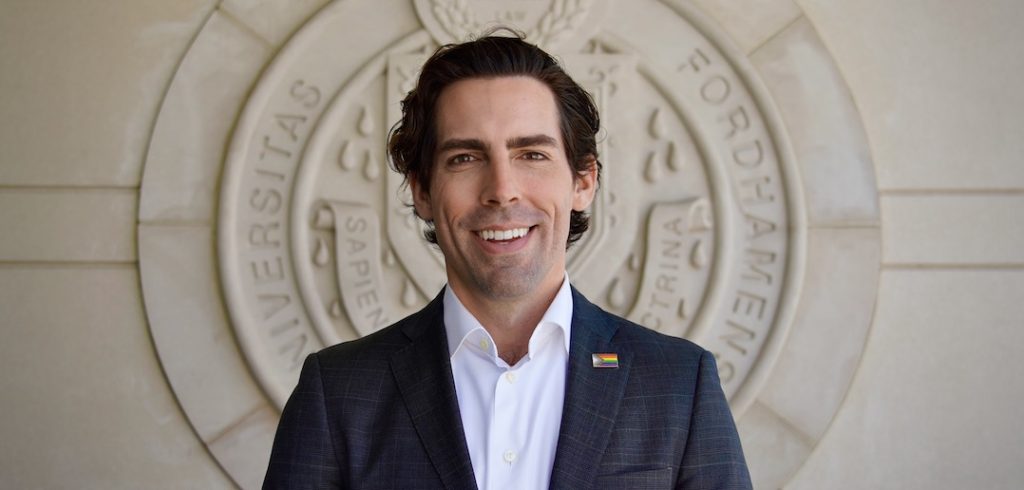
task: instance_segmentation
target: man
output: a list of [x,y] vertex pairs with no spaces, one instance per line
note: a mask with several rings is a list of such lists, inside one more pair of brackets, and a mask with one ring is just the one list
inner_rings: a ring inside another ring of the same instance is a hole
[[439,246],[445,258],[448,285],[426,308],[366,338],[326,348],[306,359],[298,384],[282,414],[265,483],[266,488],[522,489],[655,488],[720,489],[751,488],[739,440],[710,353],[687,341],[662,335],[600,310],[570,286],[565,267],[567,247],[588,229],[586,210],[596,193],[601,165],[595,148],[599,117],[590,97],[543,51],[517,37],[491,36],[439,49],[424,66],[415,89],[402,102],[403,119],[393,128],[388,147],[393,163],[411,188],[415,213],[430,224],[426,238]]

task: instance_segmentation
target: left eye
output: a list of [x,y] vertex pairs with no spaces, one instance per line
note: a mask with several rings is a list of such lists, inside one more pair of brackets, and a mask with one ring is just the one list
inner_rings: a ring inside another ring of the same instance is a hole
[[545,154],[538,152],[526,152],[521,156],[525,159],[530,160],[543,160],[547,158]]

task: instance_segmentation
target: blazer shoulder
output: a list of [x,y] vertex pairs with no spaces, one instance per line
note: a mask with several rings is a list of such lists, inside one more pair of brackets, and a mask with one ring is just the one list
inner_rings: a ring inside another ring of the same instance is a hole
[[699,361],[708,351],[690,340],[665,334],[620,317],[614,316],[618,324],[618,328],[612,339],[613,342],[628,345],[631,349],[649,355],[660,354],[656,356],[663,361],[684,362],[688,363]]
[[705,354],[706,350],[689,340],[664,334],[604,310],[590,301],[574,289],[574,320],[600,331],[599,336],[606,336],[611,343],[626,346],[637,351],[661,351],[668,355],[679,358],[696,360]]
[[357,339],[336,344],[325,348],[315,354],[322,365],[334,366],[353,361],[388,361],[395,352],[407,347],[412,342],[425,335],[437,335],[443,338],[443,319],[441,294],[422,309],[378,331]]

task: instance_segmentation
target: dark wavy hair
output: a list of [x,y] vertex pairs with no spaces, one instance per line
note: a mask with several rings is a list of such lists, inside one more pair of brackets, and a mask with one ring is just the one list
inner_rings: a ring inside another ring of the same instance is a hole
[[[553,92],[559,110],[561,135],[568,160],[576,179],[595,165],[599,184],[601,165],[598,156],[596,140],[600,122],[597,109],[590,95],[568,76],[556,60],[538,47],[525,41],[523,34],[506,28],[500,28],[468,42],[442,46],[424,63],[415,88],[401,101],[402,117],[390,130],[388,145],[391,168],[404,176],[404,183],[415,182],[428,194],[437,141],[436,126],[436,105],[441,92],[450,85],[463,79],[515,76],[529,76],[545,84]],[[573,210],[571,214],[566,247],[580,239],[589,226],[589,217],[585,212]],[[430,243],[437,243],[435,230],[430,226],[423,234]],[[515,37],[495,35],[497,31],[506,31]]]

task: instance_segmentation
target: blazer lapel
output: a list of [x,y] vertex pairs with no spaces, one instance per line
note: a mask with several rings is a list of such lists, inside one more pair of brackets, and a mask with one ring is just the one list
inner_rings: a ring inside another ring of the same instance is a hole
[[393,373],[418,435],[445,487],[450,489],[477,488],[466,443],[455,391],[443,322],[443,309],[442,296],[438,295],[420,314],[417,321],[412,321],[404,330],[412,343],[392,355],[391,364]]
[[[611,340],[617,330],[612,317],[592,304],[573,288],[573,317],[564,406],[550,488],[591,488],[594,477],[598,474],[600,461],[608,444],[628,378],[632,352],[617,352]],[[596,353],[617,353],[620,365],[616,368],[593,368],[592,355]]]

